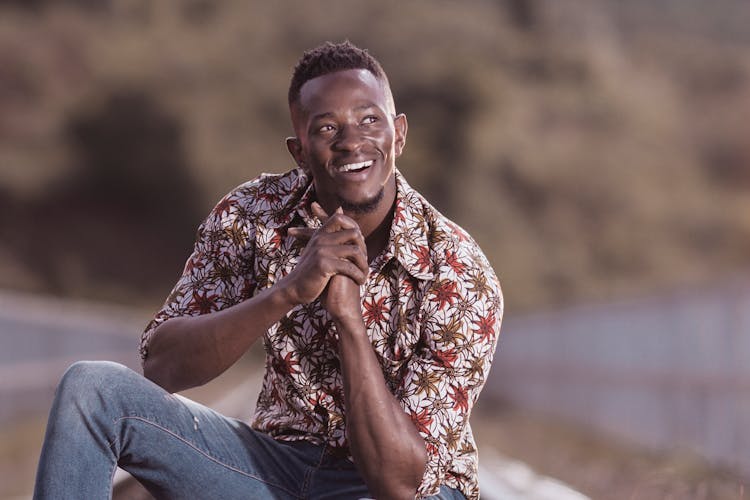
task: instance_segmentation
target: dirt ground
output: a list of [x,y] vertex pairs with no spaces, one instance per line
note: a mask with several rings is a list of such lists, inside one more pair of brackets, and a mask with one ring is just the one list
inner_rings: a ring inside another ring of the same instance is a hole
[[739,500],[750,499],[750,478],[744,478],[731,471],[712,467],[699,457],[687,452],[655,453],[572,424],[507,406],[489,405],[482,406],[481,402],[475,409],[471,420],[481,457],[482,446],[493,446],[501,453],[526,463],[538,473],[559,479],[594,499],[611,500]]

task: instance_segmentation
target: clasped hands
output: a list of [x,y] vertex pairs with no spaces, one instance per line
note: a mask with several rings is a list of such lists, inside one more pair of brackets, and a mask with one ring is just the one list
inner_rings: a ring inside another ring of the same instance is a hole
[[322,222],[322,226],[317,229],[302,227],[289,228],[288,235],[307,242],[295,268],[285,277],[284,282],[288,295],[294,303],[309,303],[320,297],[323,306],[335,321],[341,321],[361,319],[361,308],[359,286],[366,282],[368,271],[367,250],[364,238],[357,223],[345,215],[340,207],[330,217],[316,201],[311,206],[313,214]]

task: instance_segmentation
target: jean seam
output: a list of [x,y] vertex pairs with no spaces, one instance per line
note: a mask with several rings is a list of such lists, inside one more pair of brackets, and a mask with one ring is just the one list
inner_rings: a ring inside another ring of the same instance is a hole
[[324,458],[327,445],[323,444],[318,462],[314,467],[310,467],[308,471],[305,476],[301,490],[303,497],[307,493],[307,489],[309,488],[312,476],[316,472],[320,469]]
[[[242,475],[259,481],[267,485],[278,489],[296,498],[302,498],[301,496],[283,487],[250,473],[241,470],[234,466],[225,463],[217,458],[202,450],[178,434],[166,428],[143,417],[137,416],[127,416],[118,418],[114,423],[115,425],[121,421],[129,419],[140,421],[146,424],[154,427],[165,432],[183,443],[208,459],[213,462],[232,471]],[[120,439],[116,437],[110,446]]]
[[106,489],[105,491],[106,495],[102,498],[107,498],[111,499],[112,497],[112,492],[113,484],[115,473],[118,466],[116,461],[115,463],[112,467],[112,469],[110,475],[110,480],[107,485],[105,485]]

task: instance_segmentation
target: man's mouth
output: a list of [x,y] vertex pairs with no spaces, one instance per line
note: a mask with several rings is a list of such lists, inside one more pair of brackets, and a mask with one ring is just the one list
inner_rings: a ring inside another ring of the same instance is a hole
[[336,167],[337,172],[358,172],[363,170],[373,165],[374,161],[372,160],[368,160],[361,162],[355,163],[351,163],[343,165]]

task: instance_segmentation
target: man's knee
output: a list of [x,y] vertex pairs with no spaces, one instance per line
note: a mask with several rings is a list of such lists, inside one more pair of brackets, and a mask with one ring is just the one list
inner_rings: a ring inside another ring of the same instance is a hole
[[99,394],[104,390],[116,393],[117,386],[128,378],[128,374],[133,372],[126,367],[120,364],[108,361],[79,361],[70,366],[62,376],[58,389],[58,397],[79,399],[86,398]]

